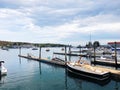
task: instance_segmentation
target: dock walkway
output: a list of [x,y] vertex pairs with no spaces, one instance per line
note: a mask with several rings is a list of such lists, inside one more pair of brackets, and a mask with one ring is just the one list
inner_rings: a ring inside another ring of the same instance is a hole
[[[86,54],[75,54],[71,53],[68,53],[67,52],[66,55],[71,56],[78,56],[85,57],[89,57],[93,58],[95,56],[91,55],[93,56],[90,56]],[[64,55],[65,53],[53,52],[55,53],[52,54]],[[98,55],[96,55],[96,57],[101,57]]]
[[117,67],[120,67],[120,61],[117,61],[117,66],[114,60],[97,60],[93,61],[92,59],[91,63],[98,65],[96,64],[100,65],[109,66]]
[[65,62],[62,61],[50,60],[46,58],[42,58],[40,59],[36,57],[31,56],[19,55],[18,56],[20,57],[33,60],[38,61],[45,63],[52,64],[65,67]]

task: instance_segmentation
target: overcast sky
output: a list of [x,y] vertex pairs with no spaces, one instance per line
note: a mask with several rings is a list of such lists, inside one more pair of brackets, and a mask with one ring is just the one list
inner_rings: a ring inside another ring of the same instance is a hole
[[90,41],[90,37],[91,35],[91,40],[92,42],[96,41],[100,41],[101,44],[107,44],[107,42],[112,41],[120,41],[120,0],[0,0],[0,40],[15,41],[31,42],[38,43],[59,43],[77,45],[81,44],[84,45]]

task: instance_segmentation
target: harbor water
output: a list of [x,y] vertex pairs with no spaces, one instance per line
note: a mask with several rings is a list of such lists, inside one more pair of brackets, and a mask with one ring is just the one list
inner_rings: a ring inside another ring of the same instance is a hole
[[[4,50],[0,50],[0,60],[4,60],[5,61],[4,65],[7,69],[8,70],[7,75],[1,78],[0,83],[0,90],[120,90],[120,82],[118,81],[112,80],[108,82],[108,83],[104,85],[100,85],[96,83],[82,79],[69,76],[66,72],[65,68],[56,66],[43,63],[36,61],[26,59],[18,57],[19,51],[19,49],[9,49],[9,51]],[[62,58],[64,58],[64,56],[53,55],[53,52],[57,51],[58,52],[62,52],[61,49],[56,48],[54,49],[50,49],[49,53],[48,51],[47,53],[45,48],[42,48],[42,58],[46,58],[50,59],[56,56]],[[37,57],[39,56],[39,50],[26,49],[22,49],[21,52],[21,54],[25,55],[28,53],[30,53]],[[77,60],[80,58],[78,57],[71,57],[71,60]]]

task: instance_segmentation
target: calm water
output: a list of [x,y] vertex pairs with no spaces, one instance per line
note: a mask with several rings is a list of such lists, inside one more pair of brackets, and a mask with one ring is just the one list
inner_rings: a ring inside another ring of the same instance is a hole
[[[3,77],[1,81],[0,82],[0,90],[120,90],[120,82],[117,82],[112,80],[107,84],[103,86],[100,85],[92,82],[88,82],[88,81],[71,77],[70,78],[67,74],[66,76],[65,69],[63,68],[54,66],[42,63],[36,61],[28,60],[23,58],[19,58],[18,55],[19,50],[17,49],[11,49],[8,51],[0,50],[0,60],[4,60],[5,62],[4,66],[8,69],[8,71],[7,76]],[[56,49],[51,50],[50,52],[46,52],[45,49],[42,49],[42,57],[49,58],[51,58],[55,56],[51,54],[53,53]],[[33,51],[30,49],[22,49],[22,54],[26,54],[29,52],[37,56],[38,56],[38,51]],[[72,57],[72,60],[77,59],[77,57]],[[60,51],[58,48],[57,51]],[[64,58],[63,56],[62,58]]]

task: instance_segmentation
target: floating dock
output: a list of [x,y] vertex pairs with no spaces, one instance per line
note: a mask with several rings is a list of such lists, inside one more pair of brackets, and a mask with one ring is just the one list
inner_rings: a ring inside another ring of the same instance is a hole
[[114,79],[118,81],[120,81],[120,70],[116,70],[112,68],[108,68],[99,66],[92,66],[95,68],[101,70],[110,72],[112,79]]
[[[91,57],[89,55],[85,54],[78,54],[66,53],[66,55],[71,56],[76,56],[87,57]],[[65,53],[61,53],[55,52],[52,54],[64,55],[65,55]],[[91,58],[95,57],[93,55],[92,54]],[[95,55],[97,56],[96,57],[101,57],[99,56]]]
[[60,66],[65,67],[65,62],[58,60],[60,61],[54,60],[50,60],[46,58],[42,58],[40,59],[36,57],[32,56],[19,55],[18,56],[20,57],[33,60],[38,61],[45,63],[56,65]]
[[120,61],[117,61],[117,66],[114,60],[97,60],[93,61],[92,59],[91,63],[93,64],[100,65],[109,66],[116,67],[120,67]]
[[[33,60],[38,61],[45,63],[59,66],[66,67],[66,65],[65,61],[57,60],[52,60],[54,59],[51,60],[43,58],[40,59],[36,57],[31,56],[19,55],[18,56],[20,57]],[[111,73],[112,78],[113,78],[120,81],[120,70],[117,70],[110,68],[98,66],[93,66],[94,68],[104,70],[102,71],[107,71]],[[90,66],[92,65],[87,65]]]

